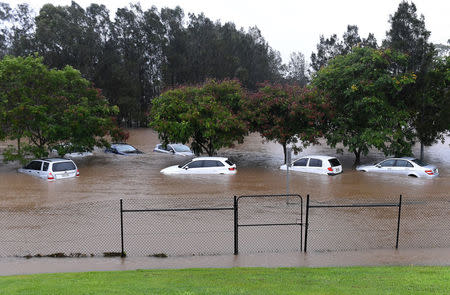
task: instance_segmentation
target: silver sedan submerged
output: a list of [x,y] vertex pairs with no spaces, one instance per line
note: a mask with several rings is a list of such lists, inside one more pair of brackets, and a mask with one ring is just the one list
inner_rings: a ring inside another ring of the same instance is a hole
[[385,173],[390,174],[403,175],[415,177],[425,177],[430,178],[437,177],[439,174],[438,168],[434,166],[415,158],[409,157],[403,157],[401,158],[393,158],[387,159],[373,165],[362,165],[357,167],[356,170],[366,172],[370,172]]
[[172,144],[168,144],[165,146],[162,144],[157,144],[155,147],[153,151],[156,152],[168,154],[178,155],[185,156],[194,156],[194,154],[190,149],[188,146],[178,143],[170,143]]

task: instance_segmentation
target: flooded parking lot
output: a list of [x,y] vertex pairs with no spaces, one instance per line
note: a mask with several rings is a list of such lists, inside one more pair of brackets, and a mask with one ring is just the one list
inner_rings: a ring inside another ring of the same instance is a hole
[[[164,175],[158,171],[168,166],[183,163],[187,158],[151,152],[158,142],[157,133],[147,129],[130,130],[129,143],[142,150],[146,154],[134,156],[124,156],[104,153],[100,150],[95,152],[93,156],[81,159],[74,159],[80,169],[81,177],[62,181],[47,182],[37,178],[17,173],[18,163],[0,164],[0,207],[33,207],[124,198],[152,198],[156,196],[190,196],[207,195],[211,198],[247,194],[278,194],[286,192],[286,172],[278,169],[284,160],[281,146],[275,143],[262,143],[260,136],[250,135],[243,144],[231,149],[221,149],[219,155],[228,157],[237,164],[238,173],[234,175],[193,176],[189,175],[174,176]],[[387,175],[375,175],[352,170],[353,154],[347,153],[337,156],[343,164],[344,173],[334,177],[290,172],[289,191],[303,195],[310,194],[313,199],[318,200],[381,198],[403,195],[407,197],[425,197],[429,198],[445,196],[450,190],[450,147],[445,143],[426,148],[426,160],[439,167],[440,177],[433,179],[426,179]],[[324,146],[313,146],[304,150],[301,154],[315,154],[336,155],[335,150]],[[362,163],[372,163],[385,158],[381,153],[374,152],[362,159]],[[418,146],[413,152],[418,153]]]

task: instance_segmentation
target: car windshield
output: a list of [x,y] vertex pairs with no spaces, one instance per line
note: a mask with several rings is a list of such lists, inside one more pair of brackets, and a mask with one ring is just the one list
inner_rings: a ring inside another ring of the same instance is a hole
[[75,170],[76,169],[74,164],[75,163],[67,161],[69,162],[64,162],[54,163],[53,166],[52,170],[55,172],[71,170]]
[[173,144],[172,147],[176,152],[191,152],[191,151],[188,146],[181,144]]
[[429,164],[425,162],[420,160],[421,159],[413,159],[412,161],[418,165],[424,167],[424,166],[428,166]]
[[190,163],[192,161],[190,160],[189,160],[177,166],[180,168],[181,168],[186,165]]
[[129,145],[115,145],[117,146],[113,146],[118,150],[116,151],[127,153],[136,151],[136,150],[133,146]]

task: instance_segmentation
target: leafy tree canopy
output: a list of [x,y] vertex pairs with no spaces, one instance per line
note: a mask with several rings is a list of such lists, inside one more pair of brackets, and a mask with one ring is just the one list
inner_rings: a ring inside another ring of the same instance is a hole
[[445,107],[445,103],[437,93],[443,90],[436,90],[436,86],[443,84],[433,79],[440,79],[436,73],[436,67],[440,67],[435,63],[440,63],[436,58],[441,52],[445,57],[444,47],[440,47],[436,52],[434,44],[427,42],[431,32],[426,29],[424,15],[418,16],[415,4],[402,1],[399,5],[397,10],[389,19],[391,26],[390,30],[386,32],[386,38],[383,42],[383,47],[393,49],[402,52],[408,56],[408,62],[402,65],[398,65],[395,70],[396,72],[407,73],[414,72],[417,76],[417,82],[404,88],[402,95],[407,107],[410,111],[410,123],[415,131],[415,134],[421,144],[421,151],[420,156],[422,160],[424,156],[424,147],[432,144],[438,140],[443,140],[443,133],[447,128],[442,124],[446,121],[439,115]]
[[344,56],[339,56],[330,61],[329,65],[317,72],[313,79],[313,85],[325,91],[330,97],[335,114],[326,137],[329,144],[334,147],[339,143],[355,154],[355,164],[359,164],[361,154],[366,155],[370,148],[376,148],[387,154],[403,155],[411,153],[412,137],[408,124],[409,113],[405,109],[404,102],[399,95],[404,86],[415,82],[416,76],[412,74],[394,74],[393,70],[398,64],[403,65],[408,61],[406,55],[390,50],[378,50],[366,47],[367,48],[354,48],[352,52]]
[[[91,150],[96,146],[108,145],[104,137],[108,135],[119,135],[120,131],[115,125],[112,118],[118,111],[117,107],[111,107],[98,89],[92,87],[91,83],[82,77],[78,71],[67,65],[63,70],[48,69],[42,62],[42,57],[15,58],[7,56],[0,61],[0,119],[3,138],[18,139],[18,150],[12,149],[6,155],[5,159],[23,158],[29,154],[38,157],[48,156],[49,151],[56,148],[62,154],[72,149]],[[26,143],[21,146],[21,139],[27,139]]]
[[328,38],[326,38],[322,35],[320,36],[320,40],[317,46],[317,53],[313,52],[311,55],[311,67],[313,72],[319,71],[323,67],[327,65],[330,60],[339,55],[344,55],[350,53],[353,47],[357,46],[364,47],[377,48],[377,42],[373,34],[369,33],[367,38],[362,39],[359,35],[359,28],[355,25],[347,25],[347,31],[343,35],[342,42],[335,33]]
[[247,133],[247,124],[238,116],[241,111],[244,94],[243,88],[237,80],[226,80],[219,82],[209,79],[205,84],[198,86],[188,86],[166,91],[153,101],[150,117],[150,126],[158,132],[160,138],[163,143],[176,142],[186,143],[191,142],[191,146],[195,153],[199,154],[204,152],[211,156],[215,154],[221,147],[231,147],[236,141],[242,143],[244,137]]
[[246,117],[249,122],[251,131],[260,133],[262,137],[270,141],[276,141],[282,145],[286,161],[286,151],[287,145],[292,145],[295,151],[299,151],[303,147],[316,142],[317,139],[322,136],[327,121],[330,115],[330,110],[327,98],[319,91],[313,88],[309,89],[303,87],[287,85],[275,85],[267,84],[261,86],[258,92],[250,95],[246,102]]

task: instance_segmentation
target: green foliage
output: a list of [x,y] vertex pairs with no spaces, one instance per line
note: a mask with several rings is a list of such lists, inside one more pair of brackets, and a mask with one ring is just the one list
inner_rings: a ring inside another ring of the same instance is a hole
[[[261,87],[257,93],[250,95],[245,104],[246,112],[246,117],[250,124],[250,130],[254,132],[259,132],[261,136],[270,141],[275,141],[281,144],[286,157],[286,145],[292,145],[295,151],[299,151],[303,147],[316,142],[317,139],[322,136],[326,128],[326,124],[331,114],[327,98],[318,89],[286,85],[276,85],[266,84]],[[297,145],[300,141],[302,145]]]
[[202,14],[198,15],[191,14],[185,19],[183,10],[179,7],[158,9],[153,7],[144,11],[139,4],[131,4],[114,12],[114,19],[104,5],[92,4],[85,9],[73,1],[70,5],[45,4],[40,8],[38,16],[34,17],[26,4],[20,5],[14,10],[6,3],[0,5],[0,57],[6,54],[17,56],[27,56],[37,51],[44,59],[44,63],[52,68],[62,69],[68,64],[80,71],[84,77],[95,83],[96,87],[101,88],[111,104],[119,106],[120,110],[117,116],[119,122],[128,126],[146,126],[151,100],[159,95],[161,89],[180,85],[202,83],[210,77],[218,80],[238,78],[246,88],[255,89],[257,83],[268,80],[276,81],[281,79],[281,55],[267,44],[258,28],[254,27],[246,31],[237,29],[233,23],[222,24],[218,21],[213,21]]
[[383,47],[393,49],[407,54],[409,57],[408,61],[403,69],[406,71],[411,71],[418,72],[422,70],[430,60],[428,56],[431,53],[433,46],[427,42],[430,35],[430,31],[426,30],[425,25],[424,16],[417,17],[417,9],[414,3],[409,3],[405,1],[400,2],[397,10],[394,14],[390,16],[389,22],[391,26],[390,30],[386,32],[386,38],[383,42]]
[[328,62],[337,56],[341,55],[345,55],[351,52],[352,48],[356,46],[363,47],[378,48],[377,42],[373,34],[369,33],[367,38],[361,39],[358,32],[359,30],[356,25],[348,25],[347,30],[342,36],[343,41],[340,40],[336,34],[331,35],[329,38],[325,38],[322,34],[320,37],[320,41],[317,45],[317,53],[313,52],[311,55],[311,67],[313,72],[318,72],[321,68],[326,66]]
[[247,131],[247,127],[244,121],[238,116],[241,110],[244,93],[242,87],[237,80],[226,80],[219,82],[210,79],[203,85],[195,87],[182,87],[167,91],[153,101],[150,117],[150,126],[158,132],[160,138],[163,143],[176,142],[186,143],[191,141],[191,146],[196,154],[204,152],[211,156],[215,154],[221,147],[232,147],[235,141],[242,143]]
[[359,163],[361,153],[366,155],[371,147],[381,150],[386,154],[403,155],[411,154],[412,134],[408,124],[409,113],[405,109],[405,105],[400,95],[401,90],[407,85],[415,82],[416,76],[412,74],[394,74],[392,69],[407,62],[407,58],[400,53],[390,50],[377,50],[370,48],[354,48],[352,52],[345,56],[339,56],[330,61],[329,65],[317,72],[313,79],[313,85],[325,91],[330,97],[335,115],[326,136],[328,143],[333,147],[341,143],[356,155],[355,164]]
[[420,100],[420,109],[418,106],[418,112],[415,127],[420,140],[425,145],[431,145],[439,140],[444,143],[445,138],[444,133],[450,131],[450,56],[439,58],[437,56],[429,70],[425,75],[425,84],[427,85]]
[[[18,149],[16,155],[10,149],[7,154],[11,160],[18,157],[22,158],[30,154],[36,157],[47,156],[49,151],[55,148],[60,152],[69,152],[73,150],[91,150],[96,146],[103,146],[107,144],[104,136],[108,135],[116,128],[112,118],[118,111],[117,107],[111,107],[98,89],[92,87],[90,82],[83,78],[78,71],[69,66],[61,70],[49,70],[42,62],[42,58],[37,57],[15,58],[7,56],[0,61],[0,120],[4,137],[18,140]],[[21,139],[28,140],[21,144]]]
[[[417,76],[417,82],[404,88],[402,92],[402,97],[410,113],[409,123],[415,131],[415,135],[419,140],[423,146],[432,144],[439,140],[444,141],[444,132],[449,129],[445,116],[442,116],[448,100],[443,99],[448,88],[448,82],[445,86],[445,80],[438,69],[443,62],[437,57],[438,52],[434,50],[433,44],[427,42],[430,35],[430,31],[426,30],[424,16],[417,17],[417,10],[415,4],[404,1],[399,4],[397,11],[390,18],[391,29],[386,33],[386,40],[383,41],[383,46],[387,48],[392,48],[405,54],[409,57],[407,63],[396,67],[395,72],[409,73],[414,72]],[[423,158],[423,149],[421,149],[421,158]]]

